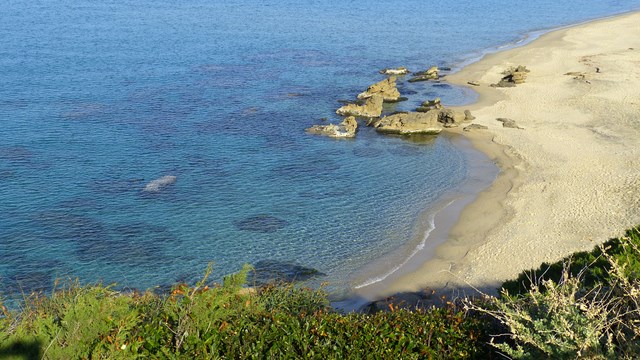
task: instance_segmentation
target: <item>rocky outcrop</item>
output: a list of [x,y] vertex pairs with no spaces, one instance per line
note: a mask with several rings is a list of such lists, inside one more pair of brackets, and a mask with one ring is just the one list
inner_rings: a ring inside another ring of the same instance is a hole
[[497,121],[502,122],[503,126],[503,127],[508,128],[523,129],[522,127],[518,126],[514,120],[507,118],[496,118]]
[[402,134],[437,134],[441,132],[444,126],[438,121],[439,110],[425,113],[412,112],[410,113],[400,113],[384,117],[369,124],[372,126],[379,132],[383,133]]
[[379,71],[379,73],[387,75],[405,75],[411,72],[405,67],[399,67],[397,68],[386,68]]
[[443,124],[444,127],[456,127],[464,121],[466,117],[464,113],[462,112],[455,111],[451,109],[442,109],[437,111],[439,112],[438,117],[438,121]]
[[167,175],[154,180],[145,185],[143,191],[148,192],[158,192],[162,190],[164,188],[175,183],[178,177],[170,175]]
[[373,126],[378,132],[400,134],[439,134],[444,128],[455,127],[465,121],[465,113],[448,109],[440,108],[438,109],[432,109],[425,112],[417,112],[399,113],[387,116],[377,120],[368,122],[367,126]]
[[363,105],[348,104],[339,108],[336,112],[337,114],[345,116],[350,116],[367,117],[371,118],[380,116],[382,112],[383,100],[384,102],[383,96],[379,94],[375,94],[369,97]]
[[508,69],[502,73],[504,75],[502,79],[496,84],[491,84],[492,87],[515,87],[516,85],[524,83],[526,79],[527,75],[530,71],[524,66],[520,65],[516,67],[512,67]]
[[361,93],[356,97],[359,99],[367,99],[377,94],[381,95],[384,101],[394,102],[399,100],[400,94],[396,86],[397,79],[395,75],[388,78],[370,86],[369,86],[367,90]]
[[484,130],[488,129],[488,127],[483,125],[477,124],[471,124],[463,128],[463,130],[468,132],[473,131],[480,130]]
[[471,121],[475,119],[475,116],[472,115],[470,111],[471,110],[464,110],[465,117],[465,121]]
[[417,108],[416,111],[421,112],[426,112],[430,110],[437,109],[441,109],[444,107],[441,105],[441,101],[440,97],[438,97],[433,100],[428,100],[423,102],[420,107]]
[[356,120],[354,116],[350,116],[345,118],[343,122],[338,125],[333,124],[323,125],[315,125],[305,130],[307,133],[326,136],[336,138],[352,138],[356,136],[357,129],[358,125]]
[[426,81],[431,80],[435,80],[439,79],[439,70],[437,66],[434,66],[425,71],[415,73],[413,78],[412,78],[407,81],[411,82]]

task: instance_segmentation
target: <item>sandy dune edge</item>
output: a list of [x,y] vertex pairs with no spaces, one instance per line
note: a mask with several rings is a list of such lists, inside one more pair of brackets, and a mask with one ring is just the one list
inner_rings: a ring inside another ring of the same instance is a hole
[[[640,24],[640,13],[636,12],[551,32],[523,47],[489,55],[447,78],[453,84],[465,84],[470,81],[478,81],[479,102],[468,107],[477,118],[475,123],[487,126],[488,130],[469,133],[472,144],[496,161],[502,171],[496,182],[465,209],[446,242],[437,249],[435,258],[425,263],[418,272],[406,275],[389,289],[389,293],[425,288],[481,289],[489,292],[502,282],[545,261],[554,261],[575,251],[587,250],[630,227],[640,223]],[[530,70],[526,83],[513,88],[493,88],[488,85],[498,82],[506,67],[525,64]],[[512,118],[524,129],[503,128],[499,118]],[[564,75],[571,72],[585,75]]]

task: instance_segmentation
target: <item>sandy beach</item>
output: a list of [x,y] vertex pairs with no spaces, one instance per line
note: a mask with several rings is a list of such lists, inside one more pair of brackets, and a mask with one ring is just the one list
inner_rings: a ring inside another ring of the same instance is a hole
[[[428,288],[492,292],[505,280],[515,277],[519,272],[536,267],[543,262],[555,261],[576,251],[588,250],[640,222],[640,13],[635,12],[550,32],[524,46],[489,55],[446,78],[450,83],[461,85],[476,81],[480,86],[470,86],[479,93],[479,102],[467,107],[476,117],[474,123],[484,125],[489,129],[465,133],[476,148],[487,154],[502,170],[497,180],[472,203],[466,207],[444,243],[436,249],[434,258],[426,262],[418,271],[405,275],[393,283],[387,292],[413,291]],[[525,83],[511,88],[496,88],[489,85],[499,81],[505,69],[524,64],[530,71]],[[505,128],[496,118],[512,118],[520,128]]]

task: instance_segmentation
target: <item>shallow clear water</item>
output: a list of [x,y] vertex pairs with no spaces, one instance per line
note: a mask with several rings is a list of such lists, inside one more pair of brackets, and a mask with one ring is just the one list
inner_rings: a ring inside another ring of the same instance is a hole
[[[241,265],[267,259],[293,262],[320,270],[337,291],[357,285],[358,271],[379,257],[400,248],[412,237],[418,215],[446,192],[461,185],[469,175],[468,157],[445,137],[406,139],[380,136],[364,128],[355,140],[339,141],[306,135],[304,129],[325,117],[336,121],[337,99],[351,99],[370,84],[383,79],[376,71],[385,67],[406,66],[417,71],[433,65],[454,66],[495,46],[516,41],[529,32],[639,8],[640,1],[544,1],[503,4],[499,1],[399,1],[372,3],[352,1],[172,1],[96,2],[82,1],[4,1],[0,13],[0,290],[4,293],[48,287],[55,277],[74,276],[86,281],[101,280],[141,288],[193,279],[201,273],[209,261],[214,261],[218,276],[239,269]],[[470,91],[441,84],[400,84],[401,91],[411,99],[385,110],[411,110],[424,99],[439,96],[449,105],[473,101]],[[149,181],[167,175],[176,176],[176,183],[155,194],[142,191]]]

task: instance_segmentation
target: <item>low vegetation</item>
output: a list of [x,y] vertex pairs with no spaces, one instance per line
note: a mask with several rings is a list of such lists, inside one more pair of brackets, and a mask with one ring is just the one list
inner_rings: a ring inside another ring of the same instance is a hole
[[512,358],[516,359],[567,358],[611,359],[638,358],[640,351],[640,227],[589,252],[578,253],[555,264],[544,264],[540,269],[522,274],[517,280],[506,282],[499,297],[482,296],[458,301],[441,308],[405,310],[390,306],[388,312],[342,314],[332,309],[324,291],[286,284],[246,288],[245,281],[252,268],[248,266],[238,273],[226,277],[221,285],[209,284],[210,267],[203,280],[192,286],[177,284],[168,294],[144,293],[124,293],[102,285],[82,286],[76,282],[60,286],[49,294],[33,294],[25,298],[19,311],[10,311],[3,307],[0,317],[0,358],[29,359],[98,359],[164,358],[205,359],[218,358],[415,359]]

